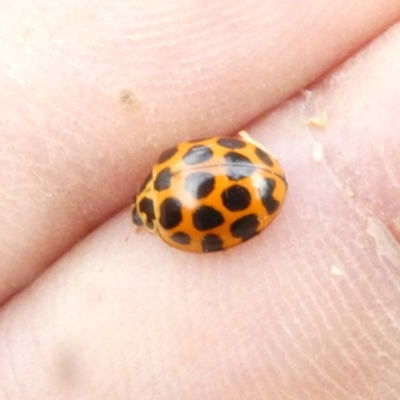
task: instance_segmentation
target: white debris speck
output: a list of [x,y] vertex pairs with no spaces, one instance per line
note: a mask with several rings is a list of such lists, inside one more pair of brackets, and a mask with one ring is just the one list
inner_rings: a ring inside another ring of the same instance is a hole
[[324,155],[324,148],[321,142],[315,142],[313,147],[312,154],[314,160],[319,164],[323,161]]
[[330,271],[332,275],[338,276],[342,276],[343,275],[343,271],[338,267],[336,265],[332,265],[331,270],[332,271]]

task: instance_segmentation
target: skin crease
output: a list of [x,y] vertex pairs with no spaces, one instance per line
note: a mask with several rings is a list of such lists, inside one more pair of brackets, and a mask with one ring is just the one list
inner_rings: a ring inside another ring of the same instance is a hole
[[[266,2],[262,1],[202,3],[131,2],[58,4],[45,1],[15,2],[0,12],[2,45],[0,61],[1,112],[0,187],[0,294],[4,303],[0,312],[0,399],[271,399],[396,399],[400,390],[400,212],[399,109],[400,25],[386,30],[399,18],[400,4],[394,1],[334,2]],[[128,209],[122,211],[161,150],[181,140],[233,133],[244,127],[277,156],[290,182],[287,203],[273,224],[259,236],[228,252],[206,255],[188,254],[169,248],[157,236],[132,229]],[[324,127],[312,126],[316,118]]]

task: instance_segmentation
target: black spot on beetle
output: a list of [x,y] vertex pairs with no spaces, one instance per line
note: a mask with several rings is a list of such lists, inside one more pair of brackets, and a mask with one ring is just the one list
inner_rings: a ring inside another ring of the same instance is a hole
[[218,251],[223,250],[223,240],[218,235],[214,234],[208,234],[203,237],[203,238],[201,243],[203,251],[204,252],[214,252]]
[[155,223],[154,225],[154,220],[150,220],[152,221],[146,221],[146,226],[149,230],[153,231],[154,229]]
[[171,240],[177,243],[186,245],[191,243],[191,237],[187,234],[184,232],[177,232],[170,236],[170,238]]
[[154,189],[158,191],[160,191],[170,188],[172,176],[170,168],[167,167],[160,171],[156,178],[154,182]]
[[258,224],[259,226],[259,221],[257,215],[253,214],[250,214],[240,218],[233,223],[230,228],[231,234],[235,237],[240,238],[245,241],[251,238],[257,234]]
[[178,147],[176,146],[173,147],[168,149],[161,153],[161,154],[158,159],[157,163],[162,163],[168,160],[174,156],[177,152],[178,151]]
[[182,215],[181,204],[179,200],[175,198],[169,197],[162,202],[160,206],[160,213],[159,222],[162,227],[167,230],[176,227],[182,220]]
[[206,161],[210,159],[213,155],[213,153],[210,147],[205,145],[195,145],[188,150],[183,157],[183,162],[187,165],[192,165],[201,163]]
[[212,207],[205,205],[199,207],[193,214],[193,224],[196,229],[203,231],[210,229],[215,228],[223,224],[224,220],[223,215],[219,211]]
[[275,164],[274,163],[269,154],[260,148],[257,147],[255,151],[256,154],[259,159],[265,164],[270,167],[271,167]]
[[249,191],[245,187],[238,185],[233,185],[223,191],[221,195],[222,200],[224,205],[228,210],[233,211],[238,211],[246,209],[251,203],[251,195]]
[[242,148],[246,146],[245,142],[241,140],[233,138],[221,138],[217,140],[217,143],[221,146],[225,148],[232,149],[237,149]]
[[133,207],[132,214],[132,218],[133,222],[136,226],[140,226],[143,225],[143,222],[138,212],[136,205]]
[[250,176],[256,170],[250,159],[243,155],[236,152],[232,151],[227,153],[224,157],[227,165],[226,176],[227,174],[228,179],[233,180],[239,180],[246,177]]
[[269,215],[273,214],[279,207],[280,203],[273,196],[273,194],[276,184],[275,180],[271,178],[265,178],[261,183],[258,189],[259,195],[266,210]]
[[154,220],[155,219],[154,206],[153,202],[150,198],[144,197],[139,203],[139,208],[140,212],[145,214],[146,216],[146,222],[149,222]]
[[202,199],[206,197],[214,190],[215,184],[215,177],[211,173],[205,172],[195,172],[187,176],[185,180],[185,190],[191,194],[193,198],[198,199]]

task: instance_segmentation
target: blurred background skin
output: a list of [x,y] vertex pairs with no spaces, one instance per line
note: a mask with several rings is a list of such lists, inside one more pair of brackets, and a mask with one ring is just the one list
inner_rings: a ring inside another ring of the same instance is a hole
[[[395,24],[400,15],[399,1],[329,2],[301,2],[247,1],[189,2],[137,1],[57,3],[43,0],[0,5],[0,136],[0,356],[0,399],[225,399],[340,399],[398,399],[400,395],[400,132],[399,107],[400,27]],[[289,189],[286,205],[274,223],[258,237],[232,250],[208,255],[186,254],[168,247],[157,236],[133,229],[126,207],[161,150],[182,140],[233,133],[243,128],[278,157],[287,174]]]

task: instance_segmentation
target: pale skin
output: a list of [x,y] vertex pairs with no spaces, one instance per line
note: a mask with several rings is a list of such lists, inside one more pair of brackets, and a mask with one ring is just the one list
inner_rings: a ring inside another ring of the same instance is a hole
[[[0,86],[1,162],[0,175],[0,394],[0,399],[174,399],[187,400],[286,399],[396,399],[400,390],[400,125],[399,112],[400,28],[393,25],[400,17],[400,2],[395,0],[352,2],[338,1],[268,2],[257,0],[242,2],[107,2],[53,3],[48,0],[22,1],[0,6]],[[128,203],[161,150],[180,141],[202,137],[233,134],[243,128],[278,157],[287,175],[290,190],[282,212],[268,229],[249,242],[229,251],[206,255],[184,253],[168,247],[156,236],[131,226]]]

